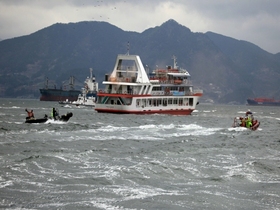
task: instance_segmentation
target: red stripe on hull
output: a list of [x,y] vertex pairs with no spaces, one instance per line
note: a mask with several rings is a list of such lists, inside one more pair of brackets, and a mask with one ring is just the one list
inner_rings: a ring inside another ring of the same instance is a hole
[[162,114],[179,115],[191,115],[191,113],[195,110],[190,109],[176,110],[148,110],[142,111],[124,110],[107,109],[103,109],[95,108],[95,111],[102,113],[107,113],[124,114]]
[[199,97],[203,96],[203,93],[196,93],[192,95],[195,96],[199,96]]

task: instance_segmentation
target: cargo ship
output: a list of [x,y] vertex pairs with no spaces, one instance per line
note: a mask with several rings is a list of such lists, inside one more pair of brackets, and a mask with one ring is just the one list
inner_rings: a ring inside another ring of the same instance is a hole
[[41,94],[40,99],[40,101],[63,101],[67,100],[69,101],[73,101],[77,100],[79,95],[81,92],[81,90],[75,90],[74,87],[74,81],[75,81],[73,76],[71,76],[69,82],[69,89],[67,89],[65,85],[64,88],[57,89],[54,85],[54,88],[49,88],[48,79],[49,78],[46,78],[45,85],[45,87],[41,89],[39,89]]
[[273,98],[252,98],[254,99],[248,98],[247,101],[247,105],[262,106],[280,106],[280,100],[276,100]]

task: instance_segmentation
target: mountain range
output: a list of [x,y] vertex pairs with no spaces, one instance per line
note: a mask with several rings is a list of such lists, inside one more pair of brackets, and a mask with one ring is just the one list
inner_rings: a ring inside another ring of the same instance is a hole
[[69,77],[74,76],[78,85],[82,86],[85,79],[89,74],[89,68],[92,68],[100,87],[106,74],[111,72],[114,65],[117,54],[123,54],[127,53],[139,55],[144,65],[151,70],[173,64],[171,59],[174,54],[177,58],[177,65],[188,70],[195,88],[203,89],[204,95],[200,101],[212,101],[219,103],[245,104],[247,97],[269,97],[280,98],[280,53],[272,54],[247,41],[238,40],[212,32],[200,33],[194,33],[188,28],[171,19],[156,27],[147,29],[141,33],[123,30],[106,22],[88,21],[67,24],[57,23],[29,35],[4,40],[0,41],[0,97],[40,98],[39,88],[43,88],[45,80],[49,78],[49,84],[59,86],[66,84]]

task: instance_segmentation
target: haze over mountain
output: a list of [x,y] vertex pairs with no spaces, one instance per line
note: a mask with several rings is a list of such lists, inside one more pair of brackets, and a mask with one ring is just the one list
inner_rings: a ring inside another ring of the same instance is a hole
[[0,46],[0,97],[25,97],[40,98],[39,88],[43,88],[46,76],[51,80],[50,84],[54,84],[58,87],[73,74],[81,85],[89,73],[89,67],[93,69],[100,87],[106,73],[110,73],[114,65],[117,54],[126,54],[129,41],[129,52],[140,56],[143,63],[152,71],[156,66],[163,67],[174,64],[171,58],[175,54],[179,66],[186,69],[190,72],[194,86],[204,90],[204,95],[200,101],[211,99],[218,103],[239,103],[244,104],[248,97],[265,96],[279,98],[280,90],[280,53],[272,54],[247,41],[242,41],[220,35],[212,32],[202,33],[194,33],[189,29],[173,20],[169,20],[160,26],[148,29],[141,33],[125,31],[106,22],[98,22],[94,21],[63,24],[55,24],[29,35],[1,41]]

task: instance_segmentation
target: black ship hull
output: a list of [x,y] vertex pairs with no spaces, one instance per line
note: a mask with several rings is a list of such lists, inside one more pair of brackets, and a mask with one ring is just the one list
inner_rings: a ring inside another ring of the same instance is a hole
[[277,101],[273,99],[261,99],[263,100],[259,99],[247,99],[247,103],[248,105],[257,106],[280,106],[280,101]]
[[41,97],[40,96],[40,101],[67,101],[65,100],[71,101],[75,101],[77,100],[79,95],[82,92],[78,90],[71,90],[53,89],[40,89]]

